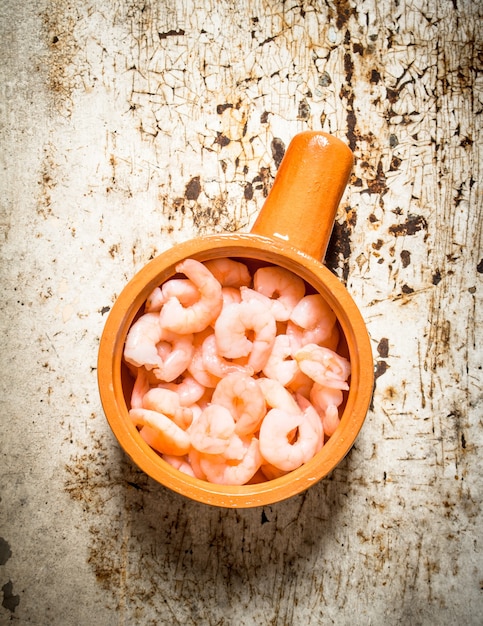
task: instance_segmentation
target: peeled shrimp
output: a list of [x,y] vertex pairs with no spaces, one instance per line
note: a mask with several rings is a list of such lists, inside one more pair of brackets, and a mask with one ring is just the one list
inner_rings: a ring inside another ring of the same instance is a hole
[[205,260],[204,264],[223,287],[237,287],[246,286],[251,283],[251,277],[247,266],[240,262],[227,258],[220,258],[206,261]]
[[234,485],[242,485],[251,480],[260,467],[262,460],[258,439],[254,437],[251,440],[243,442],[243,455],[241,459],[237,460],[227,459],[221,455],[209,456],[200,455],[199,460],[199,466],[208,481],[215,484]]
[[145,312],[159,312],[164,304],[165,300],[160,287],[156,287],[149,295],[146,300],[145,305]]
[[319,440],[314,454],[318,452],[324,445],[324,431],[323,424],[317,411],[308,399],[301,395],[297,394],[296,396],[296,400],[306,419],[311,425]]
[[290,340],[288,336],[284,334],[280,334],[275,337],[274,345],[266,364],[263,369],[263,373],[269,378],[278,380],[282,385],[287,386],[295,377],[299,369],[297,362],[291,356],[291,351]]
[[257,291],[273,300],[272,309],[274,315],[277,321],[287,321],[296,305],[305,294],[305,284],[303,280],[292,272],[283,268],[276,266],[268,266],[260,268],[255,272],[253,280],[254,288]]
[[292,471],[311,459],[320,447],[320,433],[314,426],[313,421],[301,412],[297,414],[288,413],[279,409],[271,409],[265,417],[260,428],[259,440],[260,444],[260,451],[264,460],[282,471]]
[[150,384],[148,376],[147,371],[144,367],[138,367],[136,377],[131,396],[131,408],[142,408],[142,401],[144,396],[150,388]]
[[142,408],[159,412],[169,417],[181,428],[185,431],[190,425],[193,418],[191,409],[187,407],[182,407],[177,393],[168,389],[158,388],[151,388],[144,396],[142,400]]
[[189,374],[201,385],[205,388],[214,388],[219,383],[220,378],[211,373],[207,370],[203,360],[203,356],[202,345],[195,347],[191,361],[188,367]]
[[343,395],[341,390],[323,386],[314,382],[310,395],[310,400],[320,415],[323,425],[325,434],[330,437],[334,433],[340,422],[338,407],[339,407],[343,400]]
[[225,306],[231,303],[238,303],[242,300],[240,289],[233,287],[222,287],[222,291],[223,305]]
[[[274,344],[276,333],[276,324],[273,314],[262,303],[255,301],[230,304],[223,308],[214,326],[217,346],[219,354],[226,358],[238,358],[248,355],[248,364],[256,372],[261,371],[267,361]],[[253,342],[246,335],[247,331],[253,331]]]
[[170,383],[162,383],[158,384],[158,387],[171,390],[178,394],[180,406],[189,407],[197,402],[204,395],[205,387],[197,381],[189,374],[185,374],[181,382],[177,383],[172,382]]
[[195,478],[195,474],[187,456],[178,456],[163,454],[162,458],[170,465],[181,472],[191,476]]
[[207,371],[217,377],[222,378],[233,373],[241,373],[250,376],[253,374],[253,369],[247,365],[241,365],[226,360],[218,354],[215,335],[212,334],[207,336],[202,345],[202,354],[203,364]]
[[132,409],[128,412],[135,426],[142,427],[141,435],[150,446],[159,452],[172,455],[181,456],[187,453],[190,448],[190,438],[187,432],[181,428],[166,416],[158,412],[141,408],[143,409]]
[[266,378],[260,378],[256,380],[258,384],[261,387],[267,406],[271,408],[276,408],[287,413],[296,414],[300,413],[300,408],[292,394],[277,380]]
[[157,344],[162,340],[162,330],[159,321],[159,313],[146,313],[137,319],[137,320],[130,328],[126,338],[124,350],[124,357],[127,362],[137,367],[145,366],[149,370],[154,368],[163,366],[162,360],[157,350]]
[[154,369],[153,372],[160,381],[171,382],[180,376],[186,370],[190,363],[194,353],[193,334],[184,334],[182,335],[162,329],[161,334],[162,343],[168,344],[168,348],[163,347],[164,353],[161,357],[162,362],[160,366]]
[[207,268],[201,263],[193,259],[186,259],[176,266],[176,271],[185,274],[194,284],[199,292],[199,299],[185,308],[177,297],[172,297],[167,300],[160,312],[160,321],[162,327],[175,333],[184,334],[200,332],[209,326],[219,316],[223,303],[221,285]]
[[204,410],[199,417],[192,425],[189,430],[191,440],[191,444],[195,449],[204,454],[226,454],[233,458],[242,458],[243,454],[243,448],[241,440],[235,434],[235,421],[228,409],[224,407],[214,404],[210,404]]
[[258,381],[247,375],[242,373],[233,373],[221,379],[214,390],[212,398],[212,402],[228,409],[236,421],[235,432],[241,436],[250,434],[256,431],[266,413],[266,405],[264,395]]
[[348,390],[349,386],[346,381],[350,374],[350,362],[332,350],[315,344],[308,344],[295,353],[294,357],[297,361],[301,370],[316,382],[324,386],[344,390]]

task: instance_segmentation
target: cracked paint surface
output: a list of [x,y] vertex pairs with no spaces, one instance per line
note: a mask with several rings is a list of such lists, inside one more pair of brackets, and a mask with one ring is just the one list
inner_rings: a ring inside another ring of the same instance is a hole
[[[69,3],[47,0],[32,6],[6,1],[0,5],[2,182],[1,217],[2,332],[6,365],[1,381],[4,422],[0,514],[0,621],[62,625],[91,623],[93,611],[101,624],[434,624],[479,624],[483,610],[481,447],[482,442],[481,193],[482,14],[480,5],[467,0],[333,1],[268,2],[132,1]],[[286,502],[254,510],[222,510],[190,502],[152,482],[124,456],[110,432],[98,399],[96,376],[98,342],[108,312],[123,286],[148,260],[177,243],[202,234],[248,231],[265,199],[291,136],[305,129],[321,129],[341,137],[354,151],[355,165],[339,210],[325,261],[351,292],[367,323],[373,347],[376,381],[371,409],[354,448],[326,480]]]

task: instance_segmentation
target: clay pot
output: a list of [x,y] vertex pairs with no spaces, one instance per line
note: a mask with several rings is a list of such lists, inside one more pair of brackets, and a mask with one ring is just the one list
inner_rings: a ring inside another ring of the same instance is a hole
[[[359,310],[341,282],[318,260],[324,256],[333,226],[336,211],[353,165],[353,154],[343,142],[326,133],[306,131],[295,136],[288,148],[268,197],[250,233],[204,236],[175,246],[154,259],[141,269],[126,286],[111,309],[100,342],[98,364],[98,380],[101,399],[107,419],[121,447],[138,467],[156,481],[176,492],[194,500],[216,506],[239,508],[265,505],[286,499],[307,489],[332,471],[350,450],[363,424],[373,392],[373,360],[367,331]],[[309,290],[320,293],[336,313],[341,335],[338,351],[351,360],[350,388],[346,395],[339,427],[312,460],[286,475],[272,480],[240,486],[221,486],[187,476],[172,467],[144,442],[128,416],[133,380],[122,359],[125,338],[134,319],[142,313],[145,300],[153,289],[175,275],[175,265],[185,258],[201,260],[229,257],[244,261],[252,269],[268,264],[276,264],[293,272],[306,281]]]

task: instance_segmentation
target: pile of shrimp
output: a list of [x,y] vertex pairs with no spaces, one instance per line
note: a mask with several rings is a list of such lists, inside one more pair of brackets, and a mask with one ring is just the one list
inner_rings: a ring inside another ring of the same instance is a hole
[[176,265],[176,272],[185,278],[174,277],[154,289],[147,299],[143,313],[129,329],[124,348],[124,359],[135,379],[129,414],[140,435],[165,461],[186,474],[217,484],[237,485],[274,479],[294,470],[312,458],[334,432],[340,421],[339,408],[343,400],[343,392],[349,390],[350,362],[336,352],[340,335],[335,314],[320,294],[306,294],[306,284],[300,277],[282,267],[271,265],[257,269],[252,276],[246,264],[234,259],[225,258],[201,262],[188,258]]

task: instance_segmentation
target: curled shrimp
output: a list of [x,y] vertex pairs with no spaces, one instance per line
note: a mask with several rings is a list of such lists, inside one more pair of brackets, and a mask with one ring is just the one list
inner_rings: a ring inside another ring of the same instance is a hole
[[159,312],[161,309],[165,301],[162,291],[160,287],[155,287],[151,293],[148,296],[145,303],[145,312]]
[[[230,304],[223,308],[214,326],[217,346],[219,354],[226,358],[236,358],[248,356],[248,364],[256,372],[261,371],[267,361],[274,344],[276,333],[276,323],[271,311],[261,303],[256,301],[247,302],[243,302]],[[253,331],[253,342],[247,336],[247,331]]]
[[133,423],[137,428],[141,427],[140,434],[147,444],[156,450],[161,453],[178,456],[182,456],[188,452],[190,448],[190,438],[187,432],[181,428],[165,415],[161,413],[143,408],[129,410],[129,414]]
[[255,290],[273,300],[272,306],[272,310],[277,321],[287,321],[290,317],[292,311],[295,306],[305,294],[305,284],[303,280],[292,272],[284,268],[276,266],[267,266],[258,269],[254,275],[253,282]]
[[220,378],[207,370],[203,358],[202,344],[198,346],[195,346],[191,361],[188,366],[188,372],[196,381],[206,389],[209,388],[214,389],[218,383]]
[[[193,334],[184,334],[182,335],[162,329],[161,334],[162,346],[158,346],[158,353],[161,357],[162,364],[152,371],[159,380],[167,382],[171,382],[180,376],[188,367],[192,359],[194,351],[193,338]],[[160,347],[162,347],[162,354],[160,354]]]
[[314,383],[310,395],[310,400],[320,415],[323,425],[325,434],[330,437],[334,433],[340,422],[338,407],[342,404],[343,399],[343,395],[341,390]]
[[271,408],[276,408],[284,412],[294,414],[300,413],[300,409],[294,397],[289,390],[284,387],[279,381],[267,378],[260,378],[256,380],[262,390],[265,400],[267,406]]
[[131,408],[142,408],[142,401],[144,396],[151,387],[149,378],[147,370],[143,367],[139,367],[137,370],[136,376],[130,400]]
[[266,364],[262,372],[268,377],[279,381],[282,385],[287,386],[293,381],[299,371],[300,371],[297,362],[293,360],[290,342],[290,338],[284,334],[280,334],[275,337],[274,345]]
[[210,271],[223,287],[237,287],[246,286],[251,283],[251,277],[248,269],[246,265],[242,263],[229,258],[220,258],[216,259],[210,260],[204,262],[205,267]]
[[193,416],[190,408],[181,406],[178,394],[174,391],[168,389],[158,388],[151,388],[144,396],[142,400],[142,408],[158,412],[168,416],[176,424],[185,431],[192,422]]
[[235,436],[235,422],[229,410],[224,407],[215,404],[211,404],[206,407],[198,418],[189,429],[191,444],[194,448],[203,454],[222,454],[234,459],[239,459],[243,457],[242,443],[239,437]]
[[231,485],[243,485],[250,481],[259,469],[262,462],[258,438],[253,437],[251,440],[243,441],[243,454],[241,459],[227,459],[223,456],[219,455],[200,455],[199,460],[199,466],[201,471],[209,482],[216,484]]
[[228,304],[241,302],[241,298],[242,300],[240,289],[233,287],[222,287],[223,306],[226,306]]
[[137,367],[145,366],[149,370],[163,366],[162,360],[157,349],[157,345],[162,339],[162,330],[159,321],[159,314],[155,312],[144,314],[136,320],[129,330],[126,339],[124,349],[124,357],[127,362]]
[[324,445],[324,430],[323,423],[317,411],[308,399],[298,393],[296,396],[296,400],[305,418],[310,424],[314,431],[318,439],[318,444],[314,454],[318,452]]
[[183,473],[193,477],[196,477],[193,469],[188,459],[187,455],[183,456],[179,456],[163,454],[162,457],[167,463],[176,469]]
[[269,411],[265,417],[260,428],[260,451],[264,460],[271,465],[283,471],[292,471],[311,459],[320,447],[320,433],[311,420],[301,411],[297,414],[288,413],[279,409],[274,408]]
[[204,330],[217,318],[222,308],[223,303],[221,285],[207,268],[201,263],[193,259],[186,259],[176,266],[176,271],[185,274],[194,284],[199,292],[199,299],[185,308],[177,297],[172,297],[167,300],[160,312],[160,321],[163,328],[176,333],[183,334],[196,333]]
[[180,405],[184,407],[189,407],[199,401],[202,397],[205,391],[205,387],[197,381],[189,374],[185,374],[180,382],[161,383],[156,386],[175,392],[178,396]]
[[266,413],[266,407],[265,398],[261,388],[256,380],[249,376],[243,373],[233,373],[221,379],[213,391],[212,402],[228,409],[236,421],[235,432],[241,436],[248,435],[256,431]]
[[242,365],[228,361],[218,354],[216,340],[214,333],[207,336],[202,345],[202,354],[203,364],[207,371],[220,379],[233,373],[241,373],[251,375],[253,374],[253,369],[247,365]]
[[324,386],[348,391],[349,387],[347,380],[350,374],[350,362],[332,350],[315,344],[308,344],[295,353],[294,357],[297,361],[301,370],[316,382]]

